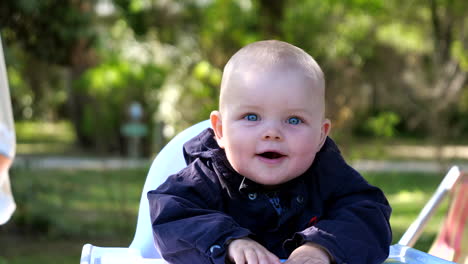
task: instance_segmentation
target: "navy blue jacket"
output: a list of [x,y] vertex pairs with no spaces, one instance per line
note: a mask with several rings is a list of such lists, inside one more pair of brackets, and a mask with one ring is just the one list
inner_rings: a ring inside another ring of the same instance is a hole
[[280,258],[286,259],[294,249],[306,242],[316,243],[327,249],[337,263],[366,264],[380,264],[386,259],[391,241],[391,229],[389,223],[391,209],[382,191],[376,187],[372,186],[344,161],[337,147],[332,140],[328,138],[309,169],[302,175],[273,191],[264,189],[258,184],[236,173],[227,160],[224,150],[217,145],[212,129],[207,129],[184,145],[184,154],[188,166],[176,174],[169,177],[166,182],[148,194],[154,239],[164,259],[171,263],[180,264],[225,263],[226,247],[230,240],[248,236],[260,243]]

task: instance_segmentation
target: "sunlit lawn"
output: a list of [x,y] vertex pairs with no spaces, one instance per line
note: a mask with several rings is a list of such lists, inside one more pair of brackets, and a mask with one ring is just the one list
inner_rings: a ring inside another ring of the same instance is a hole
[[[365,176],[371,183],[383,189],[393,209],[391,220],[391,224],[393,231],[393,243],[397,243],[403,234],[435,191],[442,179],[444,175],[417,173],[395,173],[366,173]],[[447,211],[449,199],[445,199],[435,214],[430,220],[425,228],[423,233],[414,247],[423,251],[427,251],[430,247],[436,235]]]
[[69,121],[50,122],[22,121],[15,123],[15,129],[17,141],[17,154],[22,155],[22,154],[33,155],[49,155],[58,154],[63,155],[68,153],[74,155],[78,154],[75,144],[76,137],[73,131],[72,125]]
[[0,264],[11,263],[78,263],[81,247],[84,243],[89,242],[97,245],[114,246],[127,246],[133,237],[136,222],[136,218],[141,192],[148,168],[130,170],[108,171],[41,170],[35,171],[16,169],[11,172],[13,190],[18,207],[12,220],[4,226],[0,226]]
[[[15,169],[11,174],[18,208],[11,222],[0,228],[0,264],[32,263],[36,264],[65,263],[78,263],[82,245],[87,242],[100,246],[127,246],[133,237],[139,201],[143,184],[146,176],[147,168],[135,170],[107,171],[40,170],[34,171]],[[394,209],[391,221],[394,233],[394,243],[398,240],[432,194],[442,177],[432,175],[401,173],[366,173],[365,177],[372,183],[383,188]],[[424,251],[428,249],[439,227],[447,202],[429,223],[429,226],[415,247]]]

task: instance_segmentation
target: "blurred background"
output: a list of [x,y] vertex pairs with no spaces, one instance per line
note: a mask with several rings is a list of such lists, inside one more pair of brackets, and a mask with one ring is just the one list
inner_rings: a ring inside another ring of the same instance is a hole
[[[315,58],[325,72],[327,84],[327,114],[333,123],[332,137],[338,142],[346,159],[358,168],[369,181],[383,189],[395,210],[391,219],[396,242],[435,190],[448,166],[468,163],[468,2],[464,0],[346,0],[51,0],[1,0],[0,5],[0,32],[3,42],[17,135],[17,155],[10,171],[12,188],[18,207],[12,219],[0,228],[0,263],[78,263],[82,245],[87,242],[100,246],[127,246],[132,240],[142,187],[152,160],[164,144],[184,128],[209,117],[209,113],[217,107],[218,89],[224,64],[235,51],[250,42],[266,39],[279,39],[301,47]],[[425,251],[430,247],[448,206],[446,202],[431,222],[416,247]]]

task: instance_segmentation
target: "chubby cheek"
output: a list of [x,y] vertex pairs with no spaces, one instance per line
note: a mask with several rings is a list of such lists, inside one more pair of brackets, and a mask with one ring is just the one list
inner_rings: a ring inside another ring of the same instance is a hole
[[297,166],[298,166],[304,169],[304,171],[311,165],[315,158],[316,154],[319,150],[319,144],[320,144],[319,140],[311,140],[311,138],[307,139],[299,140],[294,144],[294,156],[298,159],[296,160]]
[[315,134],[304,134],[306,135],[301,135],[294,137],[292,137],[291,146],[297,154],[305,155],[309,157],[314,156],[319,151],[320,141],[320,136]]
[[239,149],[235,149],[227,148],[230,150],[226,150],[226,155],[229,162],[233,169],[238,173],[242,175],[246,176],[247,172],[246,169],[249,168],[248,163],[248,161],[246,161],[246,155],[240,155],[240,153],[241,153]]
[[299,174],[301,174],[305,172],[312,164],[315,158],[315,153],[311,154],[310,155],[310,152],[308,156],[303,156],[303,159],[299,162],[298,162],[297,166],[300,171]]
[[229,140],[224,140],[224,143],[226,155],[229,161],[233,167],[237,170],[237,168],[235,167],[241,166],[242,160],[244,158],[246,158],[246,156],[249,152],[248,144],[247,144],[241,140],[239,140],[233,137],[229,137],[228,136]]
[[255,142],[251,142],[253,141],[252,133],[239,128],[235,129],[231,128],[225,130],[224,138],[223,138],[225,149],[229,149],[233,151],[233,152],[244,151],[248,150],[247,146],[251,145]]

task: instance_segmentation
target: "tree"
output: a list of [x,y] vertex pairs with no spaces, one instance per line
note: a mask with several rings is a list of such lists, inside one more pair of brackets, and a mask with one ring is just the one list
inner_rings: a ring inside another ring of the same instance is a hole
[[[2,35],[8,44],[17,46],[27,55],[27,59],[42,67],[59,66],[65,68],[65,88],[67,92],[68,106],[69,113],[75,127],[79,141],[84,145],[85,141],[79,122],[81,100],[72,87],[73,82],[77,80],[85,70],[95,64],[98,60],[94,50],[94,44],[96,33],[93,22],[95,18],[94,8],[95,0],[70,0],[24,1],[6,0],[0,2],[0,23],[2,27]],[[37,78],[47,78],[46,76],[24,75],[23,77],[29,80],[30,85],[39,98],[47,98],[45,94],[40,91]]]
[[468,54],[468,19],[466,11],[468,7],[467,1],[457,0],[432,0],[430,1],[414,1],[410,3],[406,1],[399,1],[387,5],[388,15],[386,23],[395,25],[399,22],[401,35],[396,37],[401,41],[387,42],[397,50],[401,50],[401,45],[408,37],[408,32],[412,30],[419,43],[417,50],[411,50],[405,54],[406,58],[401,68],[405,71],[400,73],[400,78],[403,80],[412,109],[407,109],[412,116],[411,121],[415,127],[421,123],[433,137],[436,142],[441,143],[451,136],[450,131],[455,125],[449,123],[449,110],[459,103],[459,99],[467,82],[468,72],[466,61]]

